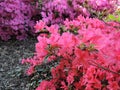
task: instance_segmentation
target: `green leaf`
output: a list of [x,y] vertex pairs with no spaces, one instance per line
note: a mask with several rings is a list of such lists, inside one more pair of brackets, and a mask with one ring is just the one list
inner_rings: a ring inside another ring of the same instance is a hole
[[118,17],[118,22],[120,22],[120,14]]
[[109,14],[108,17],[108,19],[112,20],[116,20],[115,16],[111,14]]

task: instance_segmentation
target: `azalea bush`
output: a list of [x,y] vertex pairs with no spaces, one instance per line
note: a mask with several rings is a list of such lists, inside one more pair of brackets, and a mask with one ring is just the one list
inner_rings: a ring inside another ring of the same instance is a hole
[[90,90],[119,90],[120,88],[120,46],[119,48],[120,42],[120,24],[115,22],[104,22],[96,18],[85,18],[81,15],[76,18],[77,19],[71,20],[65,20],[63,25],[56,25],[47,26],[46,22],[41,21],[37,22],[36,26],[35,24],[36,31],[40,34],[37,39],[38,39],[38,43],[36,43],[36,50],[35,54],[33,58],[24,59],[23,58],[22,63],[29,63],[31,67],[27,70],[27,74],[30,75],[34,74],[40,68],[36,69],[39,65],[40,65],[51,62],[55,60],[59,62],[57,66],[53,67],[51,70],[52,79],[48,80],[43,80],[40,84],[36,89],[37,90]]
[[109,13],[111,13],[115,11],[118,1],[119,0],[95,0],[97,1],[91,0],[62,0],[64,1],[58,0],[1,0],[0,3],[0,25],[0,39],[5,40],[7,41],[13,37],[17,38],[18,40],[22,40],[26,38],[29,34],[34,34],[34,30],[33,26],[34,26],[36,21],[42,19],[47,25],[56,24],[63,24],[64,20],[67,18],[71,20],[72,20],[81,14],[82,15],[86,17],[97,17],[101,19],[101,18],[105,16]]
[[5,40],[7,40],[14,36],[15,37],[19,40],[21,40],[27,37],[28,33],[30,34],[34,34],[34,30],[33,27],[35,24],[35,20],[33,18],[36,14],[36,10],[34,5],[32,5],[33,1],[31,0],[1,0],[0,3],[0,39]]
[[99,17],[101,20],[103,16],[104,17],[108,14],[114,12],[118,3],[118,0],[95,0],[97,1],[93,0],[44,0],[43,2],[42,0],[42,5],[41,14],[43,18],[42,20],[48,24],[63,23],[66,18],[68,18],[72,20],[77,17],[77,16],[81,14],[82,15],[86,17]]

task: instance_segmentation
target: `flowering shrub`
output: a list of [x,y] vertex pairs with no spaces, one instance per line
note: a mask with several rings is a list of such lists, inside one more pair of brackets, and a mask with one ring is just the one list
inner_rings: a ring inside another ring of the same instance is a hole
[[30,1],[26,0],[4,0],[0,1],[0,38],[3,40],[7,40],[11,38],[13,36],[14,36],[18,39],[20,40],[24,39],[27,35],[28,32],[33,32],[32,29],[33,31],[34,21],[32,19],[33,15],[34,17],[35,11],[35,7],[33,7],[30,3],[33,1],[29,0]]
[[90,17],[94,17],[92,16],[94,15],[100,18],[103,16],[107,15],[108,13],[112,13],[115,9],[118,2],[118,0],[95,0],[97,1],[93,0],[44,0],[42,3],[42,10],[41,14],[43,18],[42,20],[48,24],[62,23],[66,18],[73,19],[77,17],[77,16],[81,14],[81,15]]
[[0,27],[0,38],[3,40],[7,40],[14,36],[18,39],[21,40],[27,37],[28,33],[34,34],[33,25],[34,27],[34,21],[36,21],[37,20],[33,20],[33,16],[36,16],[37,19],[36,13],[38,14],[40,13],[42,17],[39,19],[43,18],[42,20],[48,24],[46,25],[52,24],[56,24],[63,23],[66,18],[73,20],[75,18],[79,15],[81,14],[84,16],[86,16],[93,17],[93,13],[97,16],[101,18],[101,14],[103,16],[114,11],[116,7],[118,0],[95,0],[97,1],[91,0],[54,0],[45,0],[43,1],[41,0],[35,1],[41,3],[39,4],[41,5],[36,5],[41,8],[39,12],[36,12],[35,8],[37,7],[30,4],[34,2],[36,2],[33,0],[1,0],[0,3],[0,22],[1,20]]
[[50,62],[54,60],[59,60],[59,64],[51,69],[52,79],[48,81],[42,81],[36,90],[48,90],[46,89],[55,90],[60,90],[58,89],[65,90],[119,90],[120,88],[120,46],[119,48],[120,42],[120,37],[119,39],[120,33],[120,24],[118,23],[112,22],[104,23],[104,22],[97,19],[87,18],[81,17],[83,16],[79,16],[76,19],[71,21],[67,20],[63,23],[65,24],[61,26],[56,25],[52,25],[48,27],[45,22],[41,21],[37,22],[36,27],[35,25],[36,31],[37,32],[41,33],[38,37],[38,43],[36,43],[36,50],[35,55],[33,58],[23,59],[22,63],[30,63],[30,67],[27,72],[28,76],[35,72],[35,67],[44,63]]

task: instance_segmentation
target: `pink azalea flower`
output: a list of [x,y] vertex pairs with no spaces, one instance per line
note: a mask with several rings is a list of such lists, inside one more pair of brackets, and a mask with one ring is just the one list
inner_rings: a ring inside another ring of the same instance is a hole
[[33,27],[37,30],[35,31],[38,32],[43,29],[44,29],[45,25],[45,22],[44,22],[40,20],[41,21],[37,21],[36,25]]
[[48,81],[42,81],[38,87],[37,86],[36,90],[56,90],[55,87],[52,82]]

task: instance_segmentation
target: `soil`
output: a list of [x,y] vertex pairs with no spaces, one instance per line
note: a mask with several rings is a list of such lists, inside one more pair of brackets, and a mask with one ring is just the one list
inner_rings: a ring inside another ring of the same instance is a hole
[[30,77],[29,77],[25,74],[25,70],[29,67],[27,65],[23,65],[21,64],[21,60],[24,58],[32,57],[35,50],[35,43],[38,41],[34,38],[30,37],[25,40],[21,41],[15,40],[10,40],[6,42],[7,41],[0,41],[0,90],[33,90],[29,88],[31,83],[29,83],[30,81]]

